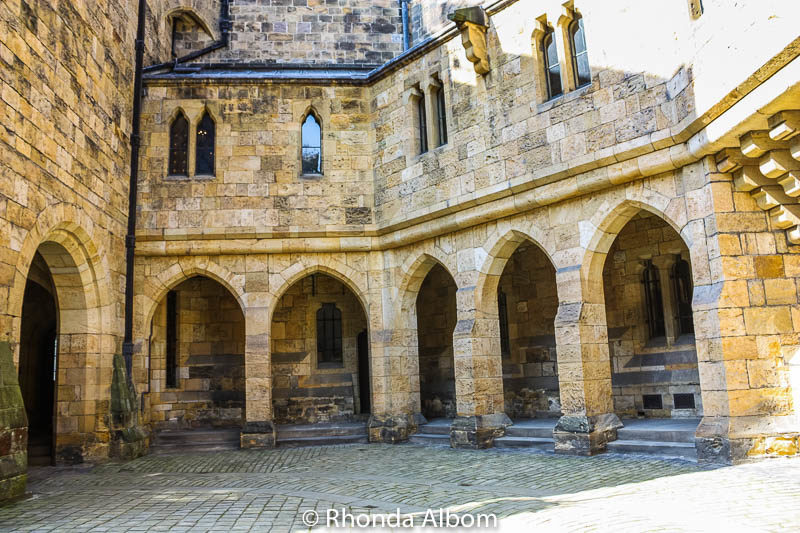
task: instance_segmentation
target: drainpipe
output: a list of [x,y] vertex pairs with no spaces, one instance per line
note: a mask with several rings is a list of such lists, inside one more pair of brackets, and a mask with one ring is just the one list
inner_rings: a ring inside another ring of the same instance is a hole
[[124,319],[124,335],[122,347],[123,355],[126,367],[126,376],[129,384],[132,384],[132,360],[134,348],[132,340],[133,318],[133,298],[134,264],[137,188],[139,163],[141,110],[145,27],[146,0],[139,0],[138,14],[137,33],[135,44],[135,61],[133,107],[131,142],[131,159],[129,189],[129,203],[127,233],[125,241],[126,251],[125,306]]
[[410,38],[409,9],[408,4],[409,0],[399,0],[401,7],[401,11],[403,31],[403,46],[404,52],[410,48]]
[[228,46],[231,27],[229,0],[222,0],[220,7],[220,22],[219,24],[221,36],[220,40],[216,41],[209,46],[168,62],[152,65],[144,68],[144,72],[149,72],[171,67],[175,69],[179,64],[191,61],[209,53]]

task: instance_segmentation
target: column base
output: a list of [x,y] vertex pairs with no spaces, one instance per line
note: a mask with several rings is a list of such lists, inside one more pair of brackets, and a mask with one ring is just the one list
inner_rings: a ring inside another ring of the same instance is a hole
[[784,416],[713,417],[704,417],[696,432],[696,446],[698,462],[717,464],[736,464],[771,457],[796,456],[800,455],[800,417],[794,415]]
[[584,416],[564,415],[559,420],[553,432],[555,444],[555,453],[571,455],[589,456],[605,452],[607,443],[617,439],[617,430],[623,426],[616,414],[607,413],[590,417]]
[[369,442],[374,443],[385,443],[394,444],[407,441],[412,434],[416,432],[419,425],[426,423],[425,418],[420,414],[409,415],[405,414],[397,415],[376,415],[374,414],[370,416],[367,426]]
[[243,449],[260,448],[275,448],[276,444],[276,430],[272,421],[263,421],[259,422],[246,422],[240,434],[240,447]]
[[494,447],[494,439],[505,435],[505,428],[513,424],[510,418],[504,413],[495,413],[497,414],[462,417],[455,418],[451,425],[450,432],[450,442],[452,448],[481,449]]

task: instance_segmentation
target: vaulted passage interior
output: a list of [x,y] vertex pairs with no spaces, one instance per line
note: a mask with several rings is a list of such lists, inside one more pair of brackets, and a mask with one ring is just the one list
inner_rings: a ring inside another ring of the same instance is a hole
[[609,250],[604,267],[603,276],[615,412],[621,417],[686,417],[703,416],[691,304],[693,288],[689,250],[678,233],[660,218],[642,210],[623,227]]
[[453,336],[457,321],[456,284],[451,275],[441,265],[437,264],[430,270],[422,283],[416,300],[421,413],[427,418],[456,417],[456,392],[454,362]]
[[28,421],[28,462],[32,465],[42,465],[51,464],[53,459],[54,433],[55,395],[57,381],[58,327],[58,315],[56,291],[48,266],[41,255],[37,252],[31,265],[25,289],[22,312],[20,343],[19,381]]
[[366,421],[370,410],[371,395],[368,344],[368,322],[363,306],[351,289],[335,278],[321,273],[314,273],[296,282],[282,295],[272,315],[271,338],[272,390],[274,419],[277,424],[292,424],[328,422]]
[[500,279],[497,296],[503,370],[503,385],[506,414],[513,419],[532,418],[548,418],[560,416],[560,406],[554,322],[558,308],[558,300],[555,270],[545,253],[540,248],[526,240],[515,251],[506,264]]
[[224,286],[208,277],[196,276],[180,283],[167,293],[159,304],[153,317],[150,344],[150,406],[151,418],[156,428],[240,427],[243,422],[245,399],[244,362],[245,334],[244,316],[238,302]]

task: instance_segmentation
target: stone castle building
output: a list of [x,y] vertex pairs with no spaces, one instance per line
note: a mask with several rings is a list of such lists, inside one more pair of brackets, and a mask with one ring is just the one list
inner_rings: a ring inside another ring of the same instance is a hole
[[[275,446],[277,425],[361,420],[367,424],[370,442],[405,442],[426,419],[449,418],[452,447],[491,447],[515,419],[552,419],[556,453],[603,453],[628,418],[701,418],[694,440],[699,460],[724,463],[798,453],[800,378],[800,40],[797,29],[800,5],[782,0],[641,2],[633,0],[401,0],[148,0],[144,17],[142,106],[135,106],[138,0],[8,0],[0,3],[0,499],[24,493],[27,464],[91,462],[146,453],[153,432],[170,428],[240,427],[242,447]],[[139,146],[135,166],[135,260],[125,266],[133,146]],[[133,313],[125,316],[128,276]],[[133,352],[124,351],[126,318]]]

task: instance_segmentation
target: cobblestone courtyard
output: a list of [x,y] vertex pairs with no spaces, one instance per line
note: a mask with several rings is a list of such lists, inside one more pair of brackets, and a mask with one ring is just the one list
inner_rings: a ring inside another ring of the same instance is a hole
[[[258,451],[237,451],[167,456],[151,456],[127,463],[68,469],[31,468],[30,499],[0,507],[0,531],[322,531],[327,508],[344,509],[353,514],[414,513],[420,525],[427,508],[444,508],[456,513],[496,514],[502,531],[650,531],[778,531],[795,529],[800,523],[800,460],[776,460],[725,468],[709,468],[686,462],[613,455],[588,458],[492,450],[470,451],[403,445],[353,445]],[[321,523],[313,529],[303,525],[302,513],[313,510],[319,513]]]

